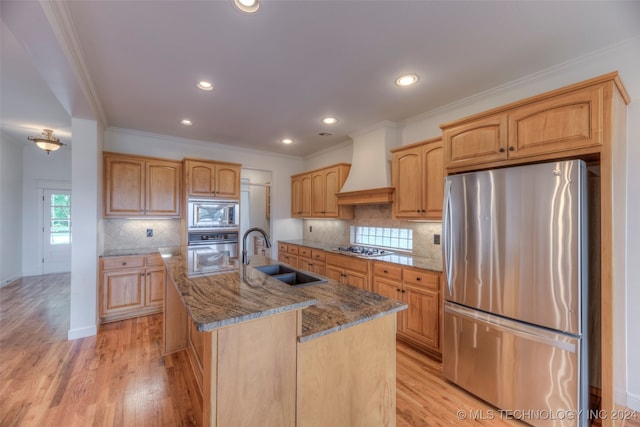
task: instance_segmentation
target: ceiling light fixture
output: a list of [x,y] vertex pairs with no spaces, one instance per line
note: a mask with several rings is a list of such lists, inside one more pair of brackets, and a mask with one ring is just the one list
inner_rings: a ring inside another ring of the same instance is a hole
[[330,125],[332,124],[336,124],[338,121],[336,118],[332,117],[326,117],[322,119],[322,123]]
[[197,87],[200,89],[204,91],[212,91],[213,89],[213,84],[207,81],[201,81],[197,83]]
[[49,155],[51,151],[55,151],[65,144],[61,143],[59,139],[53,136],[53,130],[49,129],[43,129],[42,133],[43,137],[33,137],[29,136],[27,139],[34,142],[38,147],[45,150]]
[[259,0],[233,0],[233,4],[240,10],[246,13],[253,13],[257,12],[260,6],[260,4]]
[[286,138],[284,139],[282,139],[281,142],[285,144],[290,144],[294,141],[292,139]]
[[183,125],[186,126],[191,126],[193,124],[191,120],[187,119],[183,119],[179,122]]
[[408,86],[410,86],[418,82],[419,77],[417,75],[411,74],[406,74],[408,75],[403,75],[399,77],[395,80],[396,85],[403,87]]

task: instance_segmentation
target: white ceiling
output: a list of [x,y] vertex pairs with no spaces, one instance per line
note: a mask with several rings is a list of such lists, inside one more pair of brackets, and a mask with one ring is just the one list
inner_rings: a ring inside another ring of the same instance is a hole
[[[84,63],[109,126],[303,156],[345,141],[349,135],[384,120],[399,121],[640,35],[640,1],[469,1],[265,0],[257,15],[246,15],[234,9],[229,0],[195,1],[67,1]],[[63,132],[70,130],[70,120],[50,90],[30,62],[28,41],[21,46],[2,24],[2,130],[22,138],[47,126]],[[397,88],[393,79],[406,71],[418,74],[421,81],[413,88]],[[194,86],[201,79],[210,79],[216,87],[213,92],[202,92]],[[327,114],[339,118],[338,125],[325,126],[319,120]],[[183,117],[193,120],[193,127],[184,127],[178,123]],[[295,142],[287,147],[278,141],[287,136]],[[333,136],[317,136],[321,132],[332,132]]]

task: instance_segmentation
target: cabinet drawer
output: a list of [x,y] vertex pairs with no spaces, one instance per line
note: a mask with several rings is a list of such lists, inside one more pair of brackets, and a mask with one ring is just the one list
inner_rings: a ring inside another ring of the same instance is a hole
[[324,251],[320,250],[312,250],[312,259],[316,261],[325,261],[326,259],[326,254]]
[[147,255],[146,258],[146,266],[163,266],[163,260],[160,254],[155,254],[153,255]]
[[402,280],[402,268],[383,263],[375,262],[373,268],[374,276],[379,277],[383,277],[396,280]]
[[287,253],[297,255],[299,252],[299,247],[294,245],[288,245],[287,252]]
[[287,251],[287,244],[282,243],[278,243],[278,252],[281,253],[286,253]]
[[301,257],[310,258],[312,258],[312,251],[310,248],[306,247],[300,247],[298,252]]
[[333,254],[326,254],[326,261],[327,265],[332,265],[335,267],[347,269],[352,271],[361,272],[367,274],[369,271],[369,262],[370,261],[347,255]]
[[103,268],[105,270],[110,270],[128,268],[134,268],[143,267],[145,262],[145,256],[124,256],[122,257],[108,257],[102,258]]
[[439,277],[438,274],[429,272],[422,270],[409,269],[405,268],[403,274],[405,283],[409,283],[426,287],[431,288],[437,290],[438,288]]

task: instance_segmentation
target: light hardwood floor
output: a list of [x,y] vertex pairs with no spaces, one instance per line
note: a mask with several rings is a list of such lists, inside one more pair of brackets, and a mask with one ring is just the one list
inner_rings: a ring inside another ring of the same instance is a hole
[[[56,274],[21,279],[0,289],[0,426],[195,426],[201,404],[185,353],[161,357],[162,318],[160,314],[101,325],[97,336],[67,342],[69,323],[69,274]],[[514,426],[523,424],[510,420],[502,420],[496,411],[442,378],[440,364],[399,342],[397,352],[397,423],[398,427],[415,426]]]

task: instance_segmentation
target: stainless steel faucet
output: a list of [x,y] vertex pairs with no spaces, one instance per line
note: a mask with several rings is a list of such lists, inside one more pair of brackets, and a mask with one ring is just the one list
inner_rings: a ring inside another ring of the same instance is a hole
[[243,236],[242,247],[243,248],[242,253],[242,264],[249,264],[247,253],[246,244],[246,240],[248,235],[253,232],[256,231],[260,233],[264,236],[267,249],[271,247],[270,239],[266,232],[262,229],[258,227],[254,227],[249,229],[245,232]]

